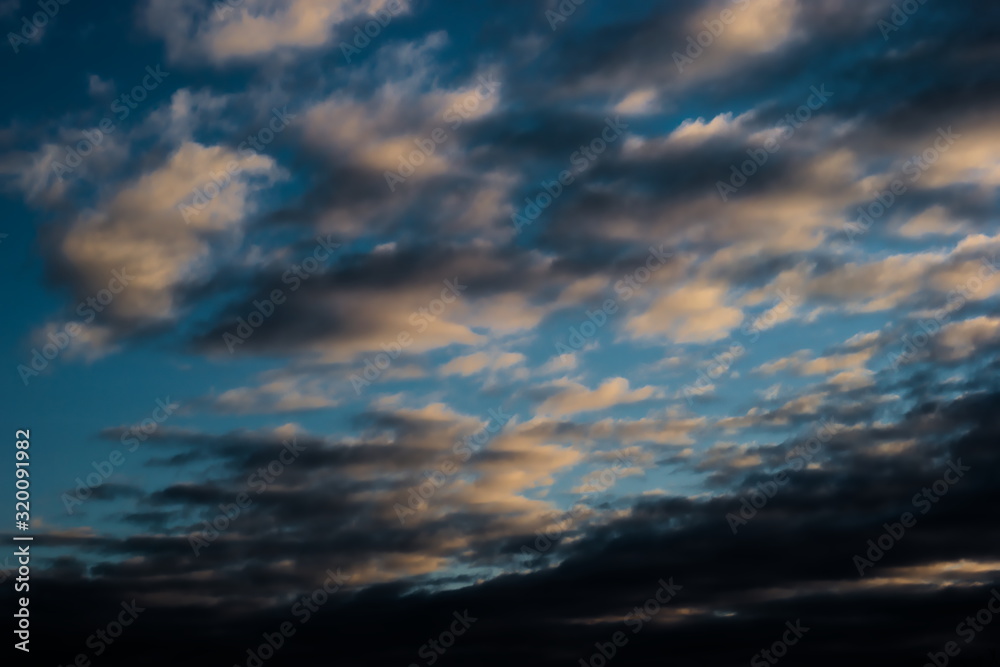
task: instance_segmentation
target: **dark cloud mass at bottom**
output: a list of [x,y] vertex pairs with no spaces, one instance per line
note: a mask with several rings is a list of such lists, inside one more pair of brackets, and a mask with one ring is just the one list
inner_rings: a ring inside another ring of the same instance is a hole
[[[617,659],[624,664],[655,664],[666,660],[692,664],[737,664],[768,646],[783,633],[786,620],[809,628],[793,655],[798,664],[910,664],[921,659],[924,649],[956,640],[955,625],[987,605],[994,585],[986,572],[953,572],[945,589],[928,584],[943,564],[969,560],[995,563],[1000,527],[993,519],[1000,495],[995,480],[1000,424],[995,409],[1000,394],[982,392],[955,401],[922,404],[895,427],[893,436],[910,435],[920,440],[919,455],[906,460],[865,454],[865,447],[887,436],[873,431],[834,435],[824,446],[832,453],[823,470],[786,471],[790,482],[734,535],[724,517],[740,507],[735,494],[700,501],[674,497],[637,502],[625,516],[541,555],[560,558],[559,564],[446,591],[412,593],[392,583],[337,591],[302,625],[305,607],[275,602],[259,607],[238,602],[253,586],[310,596],[312,571],[294,571],[275,577],[248,563],[230,573],[221,561],[209,579],[184,585],[139,566],[109,566],[99,579],[88,579],[80,562],[67,556],[32,582],[35,618],[44,619],[37,639],[46,661],[70,661],[75,648],[66,638],[79,638],[81,651],[88,636],[115,616],[121,600],[146,600],[147,609],[118,644],[108,648],[108,660],[117,665],[115,655],[142,656],[143,664],[246,664],[242,646],[255,649],[288,620],[297,632],[268,664],[411,664],[421,646],[448,628],[453,611],[467,611],[477,620],[441,659],[439,664],[571,664],[620,630],[629,638]],[[918,517],[916,523],[861,577],[853,560],[906,511]],[[86,547],[110,554],[144,553],[148,559],[179,558],[170,544],[129,538]],[[655,595],[663,579],[678,585],[676,597],[640,625],[625,618]],[[351,545],[331,548],[322,534],[313,539],[281,544],[285,554],[349,553]],[[948,461],[966,469],[942,497],[934,496],[933,484],[948,468]],[[988,625],[966,653],[981,658],[988,655],[997,631]],[[497,553],[537,544],[535,535],[522,535],[496,546]],[[213,606],[182,604],[186,587],[219,601]],[[929,487],[937,502],[923,514],[925,502],[911,498]],[[742,484],[744,491],[765,480],[751,475]],[[165,606],[147,602],[180,598]],[[87,601],[85,615],[74,601]]]

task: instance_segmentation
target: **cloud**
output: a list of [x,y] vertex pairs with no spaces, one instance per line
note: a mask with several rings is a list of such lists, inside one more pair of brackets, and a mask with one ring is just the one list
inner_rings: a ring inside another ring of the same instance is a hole
[[[38,516],[36,659],[68,665],[125,599],[150,608],[110,649],[149,664],[243,664],[268,633],[291,621],[297,630],[274,657],[291,663],[408,664],[463,611],[479,619],[440,662],[539,666],[584,661],[669,579],[684,587],[621,648],[620,661],[655,664],[668,651],[681,664],[745,664],[796,618],[812,628],[791,659],[808,665],[913,663],[954,639],[954,627],[997,587],[996,380],[1000,347],[997,200],[997,4],[926,3],[886,37],[895,1],[788,0],[584,3],[552,31],[546,3],[407,3],[349,63],[343,50],[388,2],[141,0],[133,6],[90,6],[91,19],[70,36],[61,13],[8,77],[15,91],[27,72],[60,71],[71,86],[42,86],[0,125],[0,184],[13,203],[5,248],[19,277],[13,336],[40,350],[123,270],[130,282],[74,338],[65,356],[86,361],[10,395],[23,423],[46,424],[59,467],[35,481],[49,498],[101,473],[134,437],[141,445],[88,498],[85,514]],[[108,81],[129,93],[135,65],[163,55],[173,87],[134,109],[71,176],[54,173],[68,151],[108,115]],[[177,416],[148,434],[133,401],[142,389],[176,393]],[[352,576],[303,625],[291,609],[338,568]],[[854,563],[906,511],[918,522],[863,574]],[[263,151],[240,146],[286,104],[296,122]],[[45,412],[75,395],[103,431],[74,430]],[[239,173],[187,221],[179,208],[233,161]],[[252,501],[196,556],[189,538],[232,509],[242,493]],[[924,514],[913,500],[960,460],[964,475]],[[738,344],[745,353],[689,402],[682,391]],[[70,41],[116,53],[96,64],[52,48]],[[875,201],[885,208],[862,235],[845,233]],[[620,115],[625,135],[597,149],[606,122]],[[223,336],[252,318],[250,337],[230,351]],[[647,257],[669,248],[673,256],[644,279]],[[531,226],[515,231],[511,214],[538,206]],[[265,316],[249,315],[277,290],[286,298]],[[304,269],[307,257],[335,239],[338,251]],[[895,178],[907,185],[890,206],[878,201]],[[948,127],[957,135],[947,151],[928,152]],[[690,47],[703,53],[680,69],[674,54]],[[803,107],[819,87],[832,93],[820,106]],[[895,369],[892,360],[909,343],[917,353]],[[962,648],[964,659],[986,657],[977,643]],[[403,165],[414,169],[402,182],[386,176]],[[355,393],[352,377],[379,377]],[[724,198],[718,184],[746,179]],[[144,30],[121,31],[123,16]]]
[[339,401],[334,398],[316,381],[305,383],[293,380],[276,380],[256,387],[242,387],[228,390],[210,399],[211,409],[224,414],[259,414],[293,412],[335,407]]
[[766,375],[772,375],[781,371],[790,371],[800,375],[825,375],[836,372],[863,369],[864,365],[872,358],[876,350],[873,346],[856,352],[816,357],[809,360],[807,351],[800,352],[795,355],[768,362],[754,369],[754,372]]
[[[814,634],[798,648],[810,664],[831,665],[830,652],[847,638],[875,656],[864,664],[883,664],[911,639],[913,624],[944,607],[953,619],[982,605],[997,581],[991,549],[996,529],[955,530],[965,520],[986,527],[997,489],[977,473],[995,464],[996,419],[989,415],[996,396],[983,394],[933,406],[933,411],[910,415],[894,425],[843,431],[823,443],[822,466],[791,470],[785,457],[801,440],[779,447],[746,448],[723,443],[707,452],[736,477],[736,489],[712,498],[690,498],[674,494],[644,496],[598,519],[593,510],[539,516],[539,522],[506,525],[522,533],[476,534],[478,557],[492,563],[523,559],[522,546],[535,550],[539,531],[556,536],[538,554],[550,566],[478,580],[449,579],[446,589],[415,591],[429,572],[448,562],[435,554],[449,544],[467,549],[468,541],[434,523],[419,524],[427,540],[394,523],[376,524],[412,545],[406,553],[395,552],[392,540],[378,539],[372,525],[351,533],[350,549],[316,528],[298,538],[303,549],[294,569],[283,567],[288,550],[246,542],[248,533],[261,527],[249,514],[233,524],[239,533],[213,545],[195,560],[181,537],[151,534],[123,539],[88,531],[50,532],[47,542],[82,554],[140,552],[143,558],[101,565],[87,578],[72,558],[37,573],[46,583],[33,603],[59,621],[61,636],[82,637],[93,632],[92,617],[58,604],[61,592],[77,588],[100,609],[112,609],[136,586],[141,605],[156,600],[160,623],[135,627],[135,641],[156,645],[165,665],[181,654],[171,638],[175,627],[190,627],[184,651],[218,642],[217,629],[225,626],[235,653],[260,638],[243,627],[273,627],[289,617],[290,604],[276,593],[290,587],[309,593],[335,568],[355,575],[285,649],[287,657],[309,656],[334,627],[366,638],[363,620],[377,609],[393,611],[379,640],[345,643],[342,659],[404,660],[453,609],[482,609],[482,632],[464,637],[466,653],[501,655],[505,661],[521,653],[502,640],[513,627],[543,627],[547,639],[532,647],[526,665],[548,665],[555,628],[563,628],[559,645],[583,645],[594,636],[595,619],[608,618],[609,629],[621,626],[623,609],[654,594],[660,579],[671,578],[682,587],[684,612],[644,625],[643,635],[670,641],[680,657],[711,656],[723,663],[759,649],[760,637],[789,618],[811,619],[822,612],[835,635]],[[739,509],[741,495],[763,479],[756,473],[762,465],[787,470],[787,484],[734,536],[724,518]],[[863,576],[858,576],[851,560],[906,510],[917,515],[917,525]],[[335,508],[303,489],[294,490],[279,477],[282,503],[311,502],[314,512],[282,513],[284,532],[314,525],[316,506],[330,513]],[[945,496],[925,514],[910,499],[958,459],[967,469]],[[896,621],[881,624],[877,640],[856,631],[858,609],[873,609]],[[207,506],[226,496],[195,486],[172,491],[174,501]],[[872,467],[869,449],[903,437],[911,439],[910,454],[888,456]],[[245,562],[258,578],[255,587],[240,587],[240,573],[221,563]],[[599,596],[578,586],[581,579],[607,581],[609,591]],[[499,480],[511,488],[534,484],[535,475]],[[929,646],[943,645],[952,629],[944,628],[926,639]],[[636,657],[659,656],[658,647],[630,646]],[[386,582],[385,570],[408,577],[408,586]],[[192,612],[216,629],[210,634],[189,621]],[[729,567],[733,559],[758,563],[752,571]],[[535,591],[542,606],[520,604],[527,591]],[[424,413],[432,422],[447,419],[447,413],[435,408]],[[172,561],[175,569],[168,587],[160,567]],[[791,565],[777,556],[784,552],[803,555]],[[191,603],[200,599],[217,601],[193,612]],[[720,627],[719,608],[734,614]],[[43,650],[57,654],[58,642],[45,642]],[[450,518],[476,530],[462,514]],[[511,443],[505,446],[528,452],[532,447]],[[266,458],[246,461],[247,470]],[[735,622],[753,616],[760,623]],[[727,641],[706,644],[708,636]],[[257,500],[274,506],[266,494]],[[218,564],[211,578],[202,574]]]
[[743,313],[738,309],[727,305],[727,289],[725,285],[702,282],[684,285],[673,291],[656,299],[647,311],[628,320],[626,330],[638,337],[665,335],[676,343],[708,342],[724,338],[743,321]]
[[492,354],[484,352],[477,352],[472,354],[455,358],[445,364],[440,368],[440,372],[447,375],[455,374],[466,376],[475,374],[485,370],[496,371],[509,368],[525,361],[524,354],[508,352]]
[[647,114],[655,112],[657,108],[656,102],[658,95],[656,90],[652,88],[646,88],[637,90],[631,92],[617,104],[613,107],[613,111],[622,114],[630,115]]
[[938,343],[941,355],[945,359],[951,361],[972,357],[984,347],[1000,342],[1000,318],[981,316],[975,318],[946,324],[942,327]]
[[[108,286],[115,270],[129,275],[128,283],[106,309],[117,326],[126,329],[170,320],[178,316],[182,302],[180,291],[212,275],[220,249],[212,237],[230,235],[239,238],[247,215],[255,209],[251,193],[259,187],[253,179],[262,177],[267,184],[282,174],[272,158],[258,155],[242,156],[222,147],[208,147],[195,143],[183,143],[161,166],[131,182],[103,203],[98,210],[80,214],[66,231],[58,247],[59,258],[76,277],[76,291],[83,299]],[[188,203],[214,172],[223,172],[234,163],[239,168],[231,183],[186,223],[178,207]]]
[[909,238],[918,238],[929,235],[955,235],[963,232],[966,228],[962,221],[955,221],[950,219],[946,210],[941,206],[933,206],[898,227],[897,234]]
[[544,400],[538,408],[538,414],[558,416],[606,409],[613,406],[646,400],[660,394],[656,388],[649,386],[631,390],[627,378],[608,378],[592,391],[583,385],[569,381],[558,381],[553,385],[558,388],[555,394]]
[[332,42],[336,34],[334,29],[341,24],[375,15],[392,17],[408,10],[408,0],[297,0],[278,6],[263,0],[235,0],[216,3],[210,11],[204,5],[188,0],[173,2],[162,0],[148,0],[143,8],[142,18],[146,29],[165,40],[170,59],[192,61],[201,56],[218,65],[240,60],[261,59],[276,52],[316,49]]

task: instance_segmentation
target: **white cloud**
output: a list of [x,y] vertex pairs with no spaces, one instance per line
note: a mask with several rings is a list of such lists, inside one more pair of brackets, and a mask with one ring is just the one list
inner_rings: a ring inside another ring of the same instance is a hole
[[290,0],[280,3],[263,0],[222,0],[209,4],[195,0],[149,0],[144,9],[143,18],[148,29],[165,40],[171,60],[196,60],[204,57],[217,64],[243,59],[259,59],[280,50],[298,50],[322,47],[332,42],[336,27],[349,21],[375,20],[375,13],[382,17],[381,23],[388,25],[388,18],[409,10],[408,0]]

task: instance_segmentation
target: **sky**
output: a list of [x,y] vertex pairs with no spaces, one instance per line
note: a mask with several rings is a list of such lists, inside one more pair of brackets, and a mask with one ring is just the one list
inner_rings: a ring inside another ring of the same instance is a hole
[[[843,665],[996,664],[1000,605],[998,504],[1000,369],[1000,7],[990,2],[799,0],[558,1],[449,3],[424,0],[1,0],[0,253],[4,303],[3,496],[14,514],[17,451],[30,452],[29,529],[0,528],[0,599],[15,612],[30,594],[30,656],[12,647],[17,664],[274,665]],[[30,580],[18,589],[15,535],[31,536]]]

